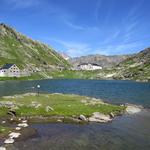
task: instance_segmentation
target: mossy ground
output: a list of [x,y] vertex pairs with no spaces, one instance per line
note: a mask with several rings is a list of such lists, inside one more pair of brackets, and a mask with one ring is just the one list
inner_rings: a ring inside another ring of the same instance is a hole
[[8,134],[12,129],[9,127],[7,127],[0,125],[0,137],[5,137],[7,134],[8,136]]

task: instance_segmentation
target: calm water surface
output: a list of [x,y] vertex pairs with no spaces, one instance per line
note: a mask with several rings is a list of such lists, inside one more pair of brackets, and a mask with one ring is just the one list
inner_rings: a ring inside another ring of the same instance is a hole
[[[28,150],[26,149],[35,150],[150,150],[150,109],[144,109],[141,113],[133,115],[127,115],[121,116],[116,118],[113,122],[105,124],[99,124],[95,123],[87,125],[79,125],[56,123],[58,124],[32,124],[31,126],[37,129],[38,133],[38,136],[34,138],[28,139],[24,141],[16,142],[12,147],[12,149],[17,150]],[[18,81],[0,82],[0,95],[10,95],[20,93],[30,92],[34,92],[37,90],[34,88],[37,84],[41,84],[41,91],[50,93],[54,92],[59,93],[68,93],[84,95],[103,99],[111,102],[120,103],[130,103],[139,104],[150,108],[150,83],[140,83],[129,81],[114,81],[80,80],[42,80],[40,81]]]
[[59,93],[70,93],[74,94],[85,95],[98,98],[101,98],[107,101],[118,103],[131,103],[140,104],[146,106],[150,106],[150,83],[142,83],[130,81],[116,81],[108,80],[110,81],[98,80],[41,80],[39,81],[16,81],[0,82],[0,96],[5,95],[10,95],[19,93],[32,92],[36,92],[35,88],[37,84],[40,84],[41,86],[40,90],[43,92],[47,92],[52,93],[54,92]]

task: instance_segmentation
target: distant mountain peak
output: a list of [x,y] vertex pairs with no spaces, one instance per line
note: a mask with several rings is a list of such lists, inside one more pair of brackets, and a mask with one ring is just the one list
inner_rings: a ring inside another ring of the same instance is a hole
[[73,58],[72,58],[69,60],[71,64],[75,67],[76,67],[81,64],[84,63],[92,63],[97,64],[103,67],[104,68],[106,68],[114,66],[118,64],[124,60],[130,57],[132,55],[117,55],[109,56],[97,54],[98,55],[92,55],[84,56]]

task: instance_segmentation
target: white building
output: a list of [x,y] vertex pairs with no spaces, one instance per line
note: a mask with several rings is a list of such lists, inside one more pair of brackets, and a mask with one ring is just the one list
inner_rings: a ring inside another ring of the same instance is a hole
[[92,63],[84,63],[82,64],[81,64],[77,66],[78,70],[97,70],[102,69],[102,67],[96,64]]
[[6,64],[1,68],[0,69],[0,77],[20,77],[21,73],[20,69],[14,64]]

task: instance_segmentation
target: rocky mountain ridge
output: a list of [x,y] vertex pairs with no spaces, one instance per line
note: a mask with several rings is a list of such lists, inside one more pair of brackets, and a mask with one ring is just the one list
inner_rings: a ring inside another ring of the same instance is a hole
[[132,56],[133,55],[116,55],[112,56],[100,55],[96,54],[98,55],[91,55],[79,57],[69,59],[69,62],[75,67],[76,67],[81,64],[85,63],[96,64],[102,67],[103,68],[109,68],[114,66],[118,64],[128,58]]

